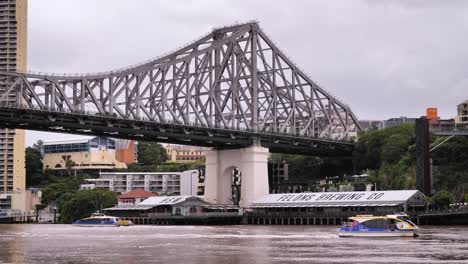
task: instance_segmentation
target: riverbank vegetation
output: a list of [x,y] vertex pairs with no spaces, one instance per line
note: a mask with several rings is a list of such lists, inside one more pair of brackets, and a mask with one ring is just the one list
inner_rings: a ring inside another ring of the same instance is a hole
[[[380,130],[371,131],[361,134],[353,154],[353,163],[355,164],[357,172],[366,173],[370,175],[369,182],[375,182],[380,190],[411,189],[416,189],[416,160],[415,127],[411,123]],[[463,202],[468,192],[468,137],[461,136],[457,136],[452,138],[429,153],[433,163],[432,169],[433,183],[433,189],[436,194],[442,192],[439,196],[433,196],[437,201],[444,200],[449,200],[452,202]],[[441,142],[444,138],[433,136],[430,142]],[[452,195],[445,195],[448,193]],[[445,199],[438,199],[441,197]]]
[[[289,182],[294,184],[308,182],[328,177],[358,174],[365,174],[369,175],[367,182],[375,185],[380,190],[416,189],[416,144],[415,126],[411,124],[405,124],[385,129],[365,132],[360,135],[351,159],[342,158],[312,157],[293,155],[272,154],[271,160],[289,163]],[[450,139],[430,153],[433,163],[432,173],[433,177],[433,189],[436,194],[441,191],[441,195],[434,196],[434,204],[445,205],[447,201],[454,202],[468,201],[468,137],[458,136]],[[433,136],[430,142],[441,142],[444,138]]]
[[62,195],[60,199],[57,204],[58,211],[60,215],[59,220],[60,223],[71,223],[76,220],[88,217],[93,213],[97,211],[101,211],[105,208],[111,207],[117,203],[117,193],[108,190],[98,189],[94,189],[92,190],[83,190],[70,194]]

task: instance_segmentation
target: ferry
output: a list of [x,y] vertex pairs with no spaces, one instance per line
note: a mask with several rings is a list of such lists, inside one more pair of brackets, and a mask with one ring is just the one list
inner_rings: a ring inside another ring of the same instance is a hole
[[408,217],[407,215],[399,214],[380,216],[366,215],[359,215],[349,218],[350,222],[344,222],[338,233],[339,237],[415,237],[419,235],[419,227],[414,224]]
[[98,212],[94,213],[90,216],[90,217],[78,220],[72,223],[72,225],[76,226],[89,227],[109,227],[128,226],[133,224],[131,221],[127,220],[120,220],[118,217],[108,216]]

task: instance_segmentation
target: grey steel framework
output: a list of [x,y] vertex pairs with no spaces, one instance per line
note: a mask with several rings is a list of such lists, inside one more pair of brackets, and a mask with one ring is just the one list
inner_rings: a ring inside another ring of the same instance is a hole
[[[215,29],[204,37],[174,52],[142,64],[119,70],[94,74],[80,75],[0,72],[0,84],[8,87],[5,93],[0,94],[1,118],[6,126],[55,131],[79,133],[107,134],[116,137],[129,137],[196,145],[212,146],[217,148],[246,146],[259,141],[262,145],[284,152],[306,152],[312,154],[331,154],[335,149],[337,154],[348,153],[353,146],[349,142],[350,135],[355,135],[360,128],[357,120],[350,108],[316,84],[273,44],[255,22]],[[11,94],[16,94],[17,102],[12,105],[6,99]],[[318,152],[318,144],[325,148]]]

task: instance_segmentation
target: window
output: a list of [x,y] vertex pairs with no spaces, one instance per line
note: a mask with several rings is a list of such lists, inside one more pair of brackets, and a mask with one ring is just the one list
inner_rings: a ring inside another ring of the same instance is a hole
[[390,220],[384,219],[372,219],[374,220],[369,220],[362,223],[365,227],[370,228],[379,228],[379,229],[383,228],[387,228],[390,224]]

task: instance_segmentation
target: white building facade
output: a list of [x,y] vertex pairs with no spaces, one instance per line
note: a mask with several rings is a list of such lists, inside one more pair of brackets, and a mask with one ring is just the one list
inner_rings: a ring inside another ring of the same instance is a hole
[[86,179],[87,184],[81,184],[81,189],[94,189],[92,188],[108,189],[115,192],[124,193],[143,188],[144,190],[161,195],[186,195],[190,196],[195,195],[199,195],[199,189],[203,183],[200,183],[198,170],[187,170],[189,171],[177,172],[101,172],[99,179]]

